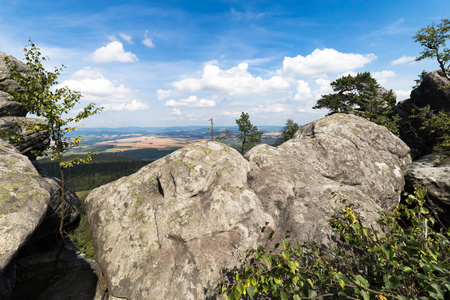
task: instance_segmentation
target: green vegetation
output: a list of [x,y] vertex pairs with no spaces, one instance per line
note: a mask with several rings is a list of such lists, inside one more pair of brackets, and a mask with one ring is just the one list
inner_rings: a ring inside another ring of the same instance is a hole
[[23,74],[17,70],[17,65],[7,58],[5,58],[10,72],[10,78],[15,80],[24,91],[20,91],[8,89],[7,91],[12,95],[15,100],[22,103],[27,111],[34,114],[42,118],[46,121],[46,125],[27,125],[31,130],[36,131],[43,130],[49,132],[52,142],[45,153],[36,153],[37,156],[44,155],[58,162],[61,181],[61,219],[59,231],[62,239],[64,241],[63,227],[65,214],[64,210],[65,204],[65,188],[64,169],[77,164],[90,162],[93,154],[90,154],[84,157],[77,157],[71,160],[66,160],[63,155],[70,149],[79,145],[80,141],[80,137],[71,138],[66,134],[74,131],[78,129],[71,124],[77,123],[86,118],[97,113],[101,110],[92,103],[82,109],[73,117],[69,117],[69,115],[82,97],[80,93],[72,91],[66,87],[58,88],[54,88],[58,84],[57,79],[64,67],[59,68],[55,68],[54,72],[47,71],[43,66],[43,62],[47,59],[42,57],[38,47],[30,40],[29,48],[24,48],[26,63],[32,72]]
[[450,37],[450,19],[442,19],[440,24],[433,24],[419,30],[413,38],[417,42],[425,48],[422,52],[420,56],[416,58],[417,62],[426,58],[435,58],[437,61],[441,70],[446,78],[450,83],[450,77],[448,73],[448,69],[450,66],[450,48],[446,48],[446,44]]
[[[340,236],[339,247],[332,253],[323,250],[314,243],[292,245],[289,241],[289,230],[279,244],[275,243],[271,251],[262,246],[247,251],[246,260],[236,271],[235,279],[230,282],[222,282],[219,286],[228,299],[240,299],[244,294],[253,298],[255,294],[268,294],[283,299],[324,299],[328,298],[351,299],[396,299],[400,300],[413,299],[446,299],[450,290],[450,232],[440,233],[432,228],[438,224],[425,204],[426,188],[416,188],[414,195],[409,195],[405,204],[399,205],[387,212],[380,212],[379,224],[381,231],[362,226],[361,215],[348,204],[343,211],[343,217],[329,220],[330,227]],[[273,231],[267,236],[271,242],[276,238]]]
[[344,76],[332,82],[331,85],[335,93],[323,95],[317,102],[317,104],[312,108],[317,109],[325,108],[329,109],[329,114],[340,113],[352,113],[365,118],[373,122],[386,127],[391,131],[398,135],[398,126],[399,116],[392,116],[392,108],[396,103],[396,98],[391,90],[385,95],[380,95],[380,91],[381,87],[368,71],[354,76],[350,75]]
[[240,153],[243,154],[252,148],[257,144],[261,142],[263,131],[258,131],[257,126],[253,125],[250,121],[248,113],[242,112],[241,117],[235,121],[239,127],[237,131],[242,132],[237,135],[238,139],[242,141]]
[[[92,163],[76,165],[71,168],[66,170],[65,177],[66,185],[74,191],[77,192],[90,190],[120,178],[134,173],[144,166],[151,162],[147,161],[137,161],[127,158],[114,156],[109,154],[99,154],[93,158]],[[60,178],[58,163],[53,161],[45,160],[40,162],[49,176]],[[69,156],[70,159],[75,156]]]
[[283,129],[281,134],[282,136],[279,140],[279,142],[280,144],[291,139],[298,130],[300,126],[291,119],[288,119],[286,122],[285,126]]
[[70,240],[75,244],[80,251],[85,254],[88,259],[95,259],[95,255],[94,250],[93,243],[90,231],[90,227],[87,218],[85,210],[85,206],[84,201],[88,194],[89,194],[90,190],[87,191],[77,192],[77,195],[80,199],[82,207],[82,212],[80,222],[78,228],[73,232],[69,236]]
[[[448,69],[450,66],[450,48],[446,48],[446,44],[450,37],[450,19],[442,19],[438,25],[433,24],[419,30],[413,38],[415,41],[420,43],[425,48],[420,56],[415,59],[419,61],[426,58],[435,58],[437,61],[441,70],[448,81],[448,84],[439,88],[450,88],[450,77],[448,73]],[[448,157],[450,154],[450,112],[444,111],[432,112],[429,105],[424,108],[415,114],[415,117],[419,118],[422,122],[421,130],[423,130],[427,136],[432,136],[436,142],[433,150]],[[421,80],[427,74],[424,70],[420,76]]]

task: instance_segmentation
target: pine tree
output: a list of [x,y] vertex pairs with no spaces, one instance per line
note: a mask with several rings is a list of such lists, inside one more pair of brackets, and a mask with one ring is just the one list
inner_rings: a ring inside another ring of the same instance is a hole
[[248,113],[242,112],[240,118],[236,120],[236,122],[239,128],[237,131],[242,132],[237,135],[238,139],[242,140],[241,149],[240,151],[242,155],[249,150],[257,144],[261,142],[263,131],[259,131],[257,127],[253,125],[250,121]]

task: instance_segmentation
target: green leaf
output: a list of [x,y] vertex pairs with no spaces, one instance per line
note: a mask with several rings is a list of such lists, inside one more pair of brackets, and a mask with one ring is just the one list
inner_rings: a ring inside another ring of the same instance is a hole
[[361,290],[361,295],[362,295],[364,300],[370,300],[370,296],[369,295],[365,290]]
[[234,292],[234,296],[235,300],[239,300],[242,294],[241,292],[240,292],[236,289]]
[[290,257],[290,254],[288,250],[283,250],[282,255],[283,257],[287,259],[288,258]]
[[255,294],[255,288],[253,286],[249,286],[247,289],[247,292],[250,298],[252,299]]
[[317,292],[315,290],[311,289],[309,289],[308,292],[308,296],[309,298],[313,298],[317,297]]
[[244,288],[241,282],[238,282],[236,285],[236,290],[239,291],[240,294],[242,294],[244,290]]
[[252,285],[256,286],[257,284],[257,278],[255,277],[254,276],[251,280]]
[[357,284],[362,286],[366,288],[369,288],[370,286],[369,282],[362,276],[360,275],[356,275],[355,277],[354,275],[355,281]]
[[281,296],[281,300],[288,300],[289,298],[289,294],[283,291],[282,291],[280,295]]
[[294,300],[301,300],[301,297],[298,295],[296,294],[293,296]]
[[385,284],[386,289],[391,290],[395,289],[398,285],[399,283],[399,279],[395,276],[390,276]]

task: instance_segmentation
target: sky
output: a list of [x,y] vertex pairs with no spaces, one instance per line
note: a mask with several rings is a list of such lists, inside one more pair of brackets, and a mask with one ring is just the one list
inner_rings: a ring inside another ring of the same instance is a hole
[[46,68],[51,70],[62,65],[66,67],[59,79],[59,84],[84,94],[80,104],[84,106],[91,102],[105,108],[102,112],[85,120],[86,127],[120,127],[131,126],[154,127],[200,125],[208,125],[212,117],[216,126],[233,126],[242,112],[248,112],[254,125],[283,125],[289,117],[301,125],[323,117],[328,111],[312,109],[321,95],[333,92],[329,83],[344,75],[369,71],[380,85],[395,92],[399,101],[409,98],[411,89],[422,70],[431,71],[439,67],[433,59],[414,61],[423,49],[412,38],[419,29],[450,16],[450,0],[371,1],[341,0],[280,0],[276,1],[256,0],[123,1],[117,0],[0,0],[0,50],[23,60],[23,49],[30,37],[47,58]]

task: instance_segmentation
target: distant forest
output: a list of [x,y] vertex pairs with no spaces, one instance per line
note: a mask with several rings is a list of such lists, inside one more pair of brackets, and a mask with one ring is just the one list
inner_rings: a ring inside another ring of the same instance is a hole
[[[76,192],[91,190],[107,183],[129,175],[134,173],[144,166],[154,161],[167,155],[176,150],[176,148],[168,150],[161,150],[148,148],[146,149],[140,149],[111,153],[102,153],[94,157],[92,163],[76,165],[66,169],[64,173],[67,186],[71,189]],[[44,158],[40,163],[49,176],[60,178],[58,163]]]

